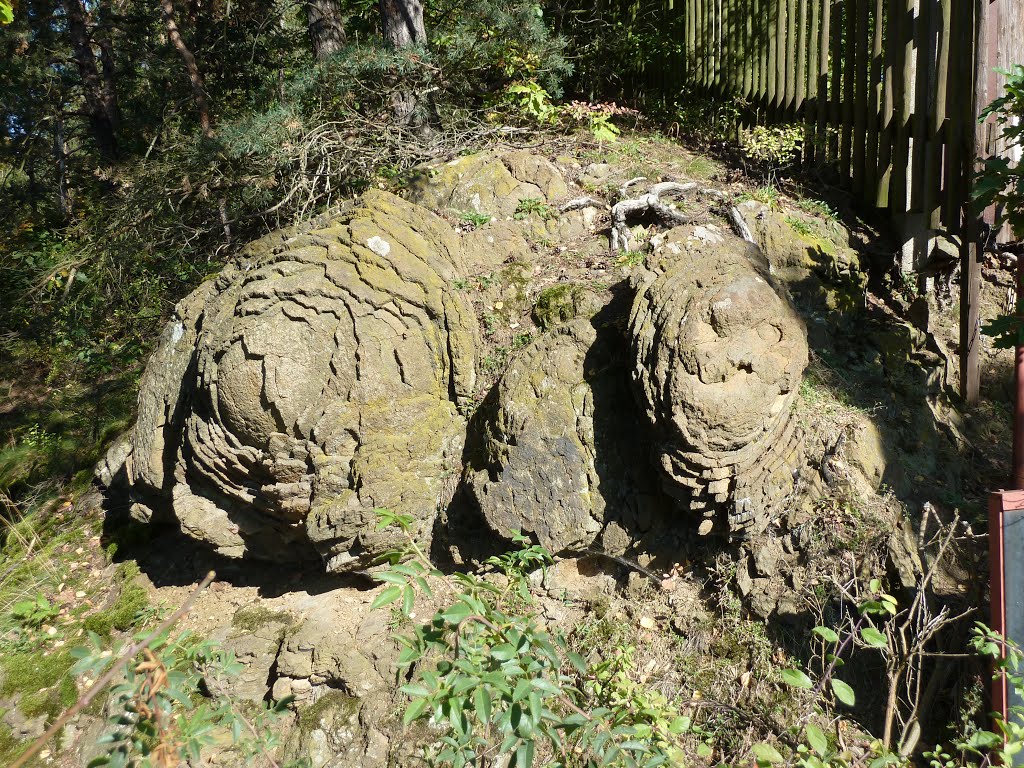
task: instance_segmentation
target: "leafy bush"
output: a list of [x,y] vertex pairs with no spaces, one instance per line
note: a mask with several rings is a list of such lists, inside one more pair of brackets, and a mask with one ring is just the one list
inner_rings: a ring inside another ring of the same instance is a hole
[[[90,766],[153,768],[185,764],[204,764],[203,748],[228,741],[244,756],[268,753],[276,747],[276,737],[270,728],[271,722],[285,712],[290,700],[283,700],[268,708],[257,708],[247,715],[224,691],[223,680],[241,672],[242,666],[233,655],[207,640],[201,640],[186,631],[172,638],[165,635],[141,651],[128,666],[124,680],[112,689],[113,700],[108,731],[99,741],[105,753],[93,761]],[[125,649],[110,651],[99,636],[90,631],[87,646],[76,648],[70,653],[79,660],[72,672],[88,678],[98,678],[110,664],[124,653]]]
[[796,124],[771,126],[756,126],[745,134],[741,145],[745,155],[762,169],[770,176],[789,168],[798,158],[803,144],[804,134],[803,126]]
[[1014,64],[1009,71],[1001,71],[1006,77],[1006,92],[990,104],[982,113],[982,120],[993,116],[1001,129],[1002,155],[986,159],[984,167],[976,179],[975,192],[976,202],[982,207],[996,205],[1000,222],[1008,222],[1018,237],[1024,237],[1024,164],[1008,160],[1005,156],[1015,149],[1024,149],[1024,65]]
[[[681,764],[681,737],[702,735],[689,719],[673,709],[665,696],[634,681],[627,672],[632,666],[633,648],[619,648],[609,659],[593,665],[569,648],[563,635],[546,630],[536,614],[527,574],[552,563],[549,553],[517,533],[512,540],[522,548],[486,561],[502,578],[491,580],[460,572],[446,577],[434,568],[408,534],[412,519],[379,509],[380,526],[397,525],[408,535],[406,548],[389,554],[392,565],[375,578],[388,585],[372,603],[378,609],[399,601],[402,615],[411,620],[418,597],[449,598],[428,622],[417,625],[410,636],[400,637],[399,667],[412,681],[400,689],[411,698],[403,722],[427,721],[442,734],[427,755],[428,764],[460,767],[509,756],[509,767],[526,768],[535,764],[644,767]],[[697,752],[711,754],[705,744]]]
[[[975,182],[975,202],[981,209],[995,204],[999,223],[1007,222],[1018,237],[1024,236],[1024,163],[1013,163],[1004,156],[994,156],[987,159]],[[1006,93],[991,103],[982,113],[982,119],[994,116],[997,124],[1001,127],[1002,148],[1005,155],[1015,149],[1024,149],[1024,65],[1017,64],[1003,73],[1006,77]],[[1013,314],[997,317],[982,328],[982,332],[993,337],[997,348],[1012,348],[1024,344],[1024,297],[1019,297]]]

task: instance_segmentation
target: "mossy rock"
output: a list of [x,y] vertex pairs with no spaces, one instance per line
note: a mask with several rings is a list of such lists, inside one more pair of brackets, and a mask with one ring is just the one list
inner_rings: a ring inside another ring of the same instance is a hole
[[30,718],[45,714],[52,720],[76,701],[78,694],[76,685],[70,674],[74,659],[67,653],[20,652],[6,654],[0,663],[0,696],[16,698],[18,709],[24,717]]
[[287,627],[295,624],[295,617],[287,611],[275,611],[262,606],[246,606],[239,609],[232,618],[231,624],[233,628],[240,629],[252,633],[269,625],[278,624]]
[[513,150],[502,152],[484,152],[458,158],[448,162],[422,166],[413,172],[409,193],[411,200],[432,209],[495,214],[500,217],[514,216],[522,200],[538,200],[544,203],[551,203],[568,195],[568,188],[558,168],[546,159],[524,151]]
[[548,287],[540,292],[532,310],[532,318],[535,324],[543,330],[548,330],[560,324],[582,317],[589,317],[596,313],[601,306],[595,294],[582,285],[565,283]]
[[149,605],[149,599],[146,589],[135,581],[140,572],[135,561],[127,561],[118,565],[114,579],[120,590],[118,597],[111,607],[85,617],[83,624],[84,628],[101,636],[108,636],[115,630],[124,632],[134,628],[141,611]]

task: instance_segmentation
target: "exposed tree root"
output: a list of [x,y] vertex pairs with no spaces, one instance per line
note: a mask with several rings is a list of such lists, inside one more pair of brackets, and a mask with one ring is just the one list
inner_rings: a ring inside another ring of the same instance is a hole
[[[663,196],[671,194],[683,196],[694,193],[717,200],[722,206],[721,214],[728,220],[736,235],[748,242],[754,243],[753,235],[736,207],[727,204],[727,195],[721,191],[703,187],[696,183],[661,182],[652,186],[646,194],[633,198],[624,199],[612,206],[612,224],[609,243],[613,252],[631,249],[632,237],[627,220],[643,214],[653,214],[664,226],[676,226],[692,222],[696,219],[662,200]],[[620,191],[624,198],[629,188],[644,180],[643,176],[625,182]],[[579,202],[575,200],[565,205]],[[572,210],[564,206],[562,210]]]

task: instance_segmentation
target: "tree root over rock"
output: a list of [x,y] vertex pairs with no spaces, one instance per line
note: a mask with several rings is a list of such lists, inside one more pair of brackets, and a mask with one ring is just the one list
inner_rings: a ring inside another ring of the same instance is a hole
[[[703,187],[695,182],[662,182],[652,186],[647,193],[639,197],[624,199],[612,206],[612,224],[610,236],[610,245],[613,252],[631,249],[632,236],[627,223],[628,219],[644,213],[651,213],[665,226],[676,226],[693,222],[696,218],[681,211],[671,204],[662,201],[662,196],[671,194],[683,196],[693,193],[712,198],[723,205],[723,214],[739,237],[749,242],[754,242],[754,238],[736,207],[727,204],[727,195],[721,191]],[[620,195],[626,196],[629,188],[646,179],[639,177],[626,182],[620,190]]]

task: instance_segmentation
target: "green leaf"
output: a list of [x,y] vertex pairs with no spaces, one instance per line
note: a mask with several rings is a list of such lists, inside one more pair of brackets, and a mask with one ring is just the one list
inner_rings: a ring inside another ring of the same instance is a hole
[[820,756],[824,757],[828,749],[828,742],[824,733],[816,726],[812,724],[807,724],[805,728],[805,733],[808,743]]
[[852,688],[846,683],[838,679],[833,678],[831,681],[832,690],[839,701],[848,706],[854,706],[855,702],[855,694]]
[[669,726],[669,732],[674,735],[678,735],[689,731],[691,727],[692,721],[690,717],[680,716],[672,720]]
[[479,684],[474,693],[474,706],[477,716],[483,724],[490,723],[492,712],[492,706],[491,697],[485,686]]
[[5,1],[0,1],[0,24],[9,24],[13,22],[14,18],[12,5]]
[[421,698],[430,697],[430,691],[424,686],[420,684],[406,684],[408,685],[401,686],[399,690],[407,695],[411,697]]
[[404,587],[407,582],[406,578],[399,574],[392,571],[385,571],[372,576],[377,581],[390,583],[402,587]]
[[375,610],[383,607],[395,601],[401,595],[402,589],[396,585],[392,585],[387,588],[377,596],[371,605],[371,610]]
[[514,761],[515,768],[532,768],[534,753],[534,741],[528,738],[521,743],[514,756],[515,762]]
[[446,622],[450,624],[458,624],[473,613],[469,606],[462,602],[457,602],[441,614],[441,618]]
[[813,687],[813,683],[809,677],[803,671],[792,668],[781,670],[781,677],[785,683],[793,687],[807,689]]
[[587,662],[578,653],[572,652],[568,652],[567,657],[577,671],[584,675],[587,672],[588,668]]
[[869,646],[877,648],[883,648],[888,647],[888,640],[885,635],[876,629],[869,627],[861,628],[861,637]]
[[492,648],[490,652],[491,657],[499,661],[507,661],[513,659],[517,654],[516,649],[512,644],[504,643]]
[[823,626],[817,626],[811,631],[821,637],[825,642],[832,643],[837,643],[839,640],[839,635],[831,628]]
[[412,613],[414,605],[415,595],[414,588],[410,585],[406,585],[403,591],[403,599],[402,612],[404,616],[409,617]]
[[784,762],[784,758],[773,745],[765,743],[759,743],[752,746],[752,750],[759,765],[767,765]]

